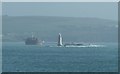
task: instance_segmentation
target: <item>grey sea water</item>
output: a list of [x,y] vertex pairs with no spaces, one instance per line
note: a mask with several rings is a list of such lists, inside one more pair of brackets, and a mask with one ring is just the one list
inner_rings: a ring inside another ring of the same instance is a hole
[[24,45],[24,43],[20,42],[3,42],[2,51],[2,68],[3,72],[117,72],[118,70],[118,48],[116,43],[102,43],[100,44],[105,46],[103,47],[54,47],[56,46],[50,47],[41,47],[37,45],[33,46],[28,45]]

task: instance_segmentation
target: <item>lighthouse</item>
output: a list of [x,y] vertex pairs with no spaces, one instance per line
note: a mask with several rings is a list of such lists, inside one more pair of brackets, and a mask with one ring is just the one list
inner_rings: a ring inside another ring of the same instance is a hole
[[58,46],[62,46],[63,45],[62,42],[62,37],[60,33],[59,32],[58,41]]

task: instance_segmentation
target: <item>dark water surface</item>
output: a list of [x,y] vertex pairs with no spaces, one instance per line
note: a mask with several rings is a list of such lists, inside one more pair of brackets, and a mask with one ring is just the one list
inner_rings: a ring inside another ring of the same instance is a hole
[[3,57],[2,62],[3,60],[2,66],[3,64],[3,72],[117,72],[118,70],[118,50],[117,45],[113,43],[109,44],[105,44],[104,43],[105,47],[46,47],[34,46],[30,46],[24,45],[24,43],[5,42],[4,44],[3,42],[3,52],[2,50]]

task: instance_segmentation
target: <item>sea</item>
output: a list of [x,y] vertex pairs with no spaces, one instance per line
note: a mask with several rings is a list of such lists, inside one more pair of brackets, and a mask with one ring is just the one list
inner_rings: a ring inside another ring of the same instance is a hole
[[58,44],[54,43],[46,43],[45,46],[33,45],[25,45],[24,42],[3,42],[2,45],[2,71],[5,72],[118,72],[118,44],[116,43],[94,43],[95,46],[87,47],[89,46],[79,47],[59,47],[55,46]]

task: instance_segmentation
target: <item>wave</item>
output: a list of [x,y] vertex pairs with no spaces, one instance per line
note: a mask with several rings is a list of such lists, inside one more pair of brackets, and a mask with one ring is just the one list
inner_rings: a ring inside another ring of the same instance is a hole
[[68,47],[106,47],[103,45],[84,45],[82,46],[65,46]]
[[77,46],[71,45],[69,46],[44,46],[47,47],[105,47],[105,45],[85,45]]

